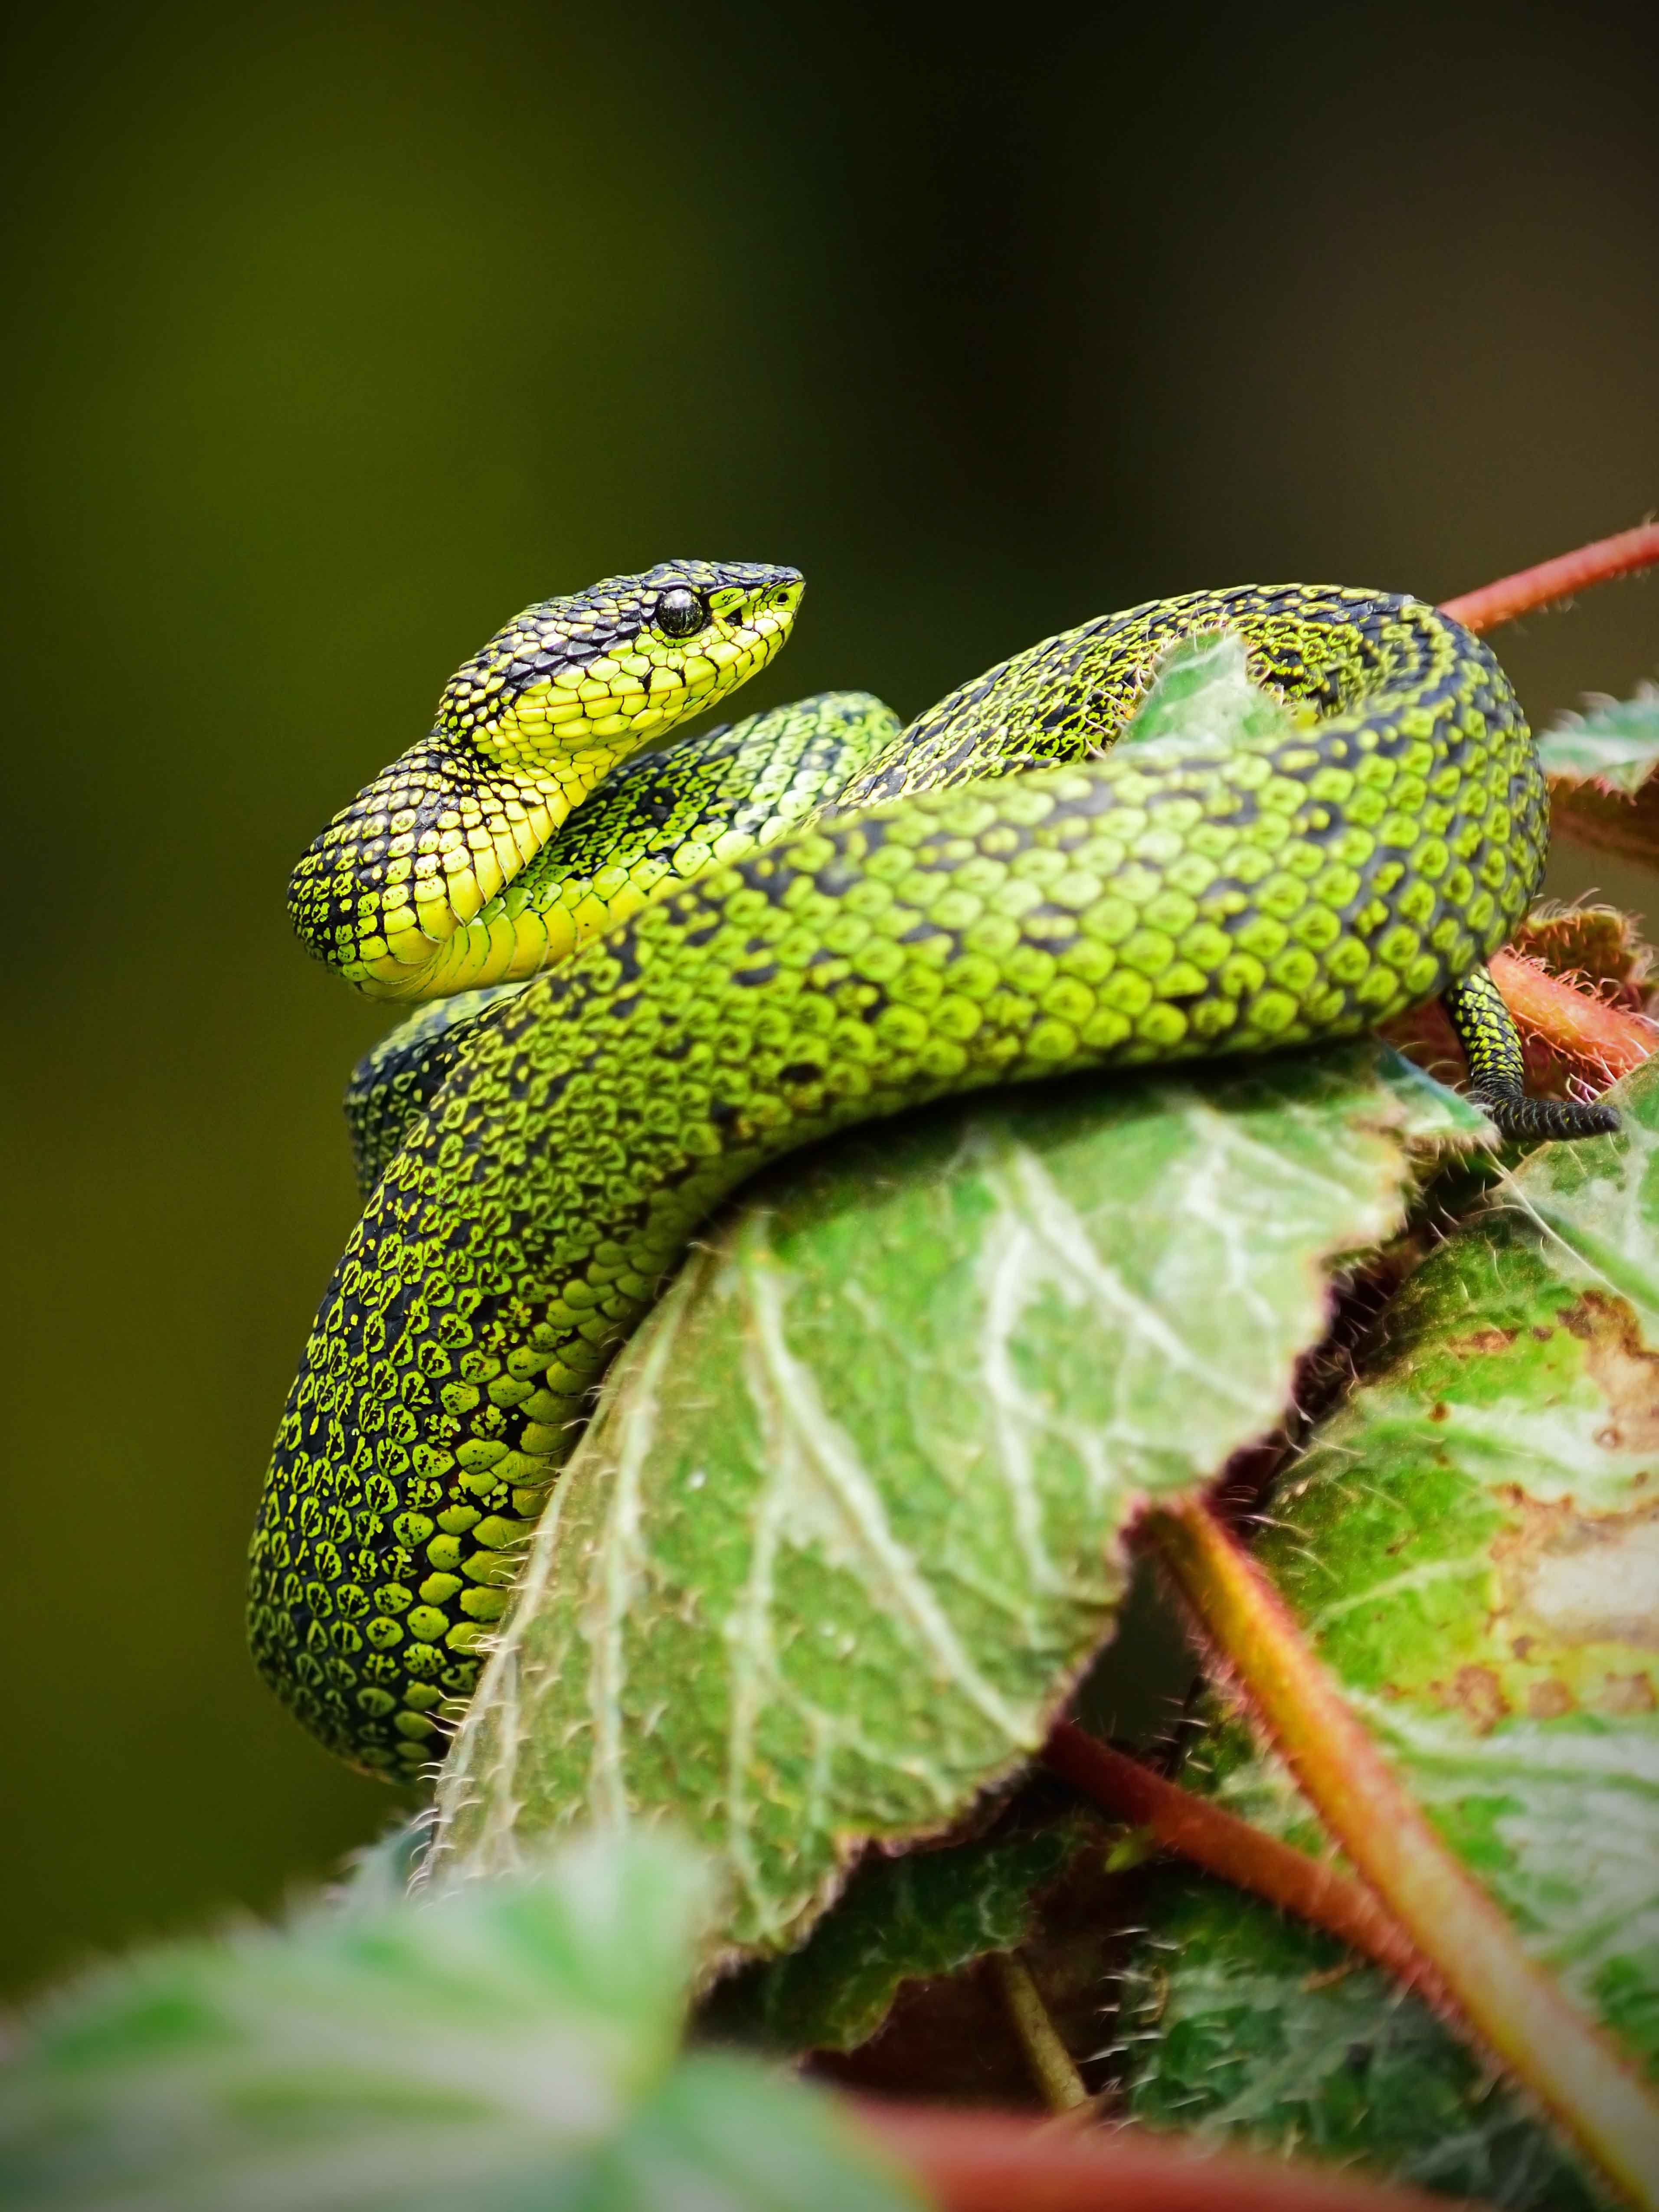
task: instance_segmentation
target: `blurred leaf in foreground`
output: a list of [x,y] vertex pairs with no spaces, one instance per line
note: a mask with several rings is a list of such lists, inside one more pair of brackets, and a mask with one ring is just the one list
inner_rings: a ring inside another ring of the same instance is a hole
[[696,2204],[708,2212],[794,2212],[795,2208],[896,2212],[918,2202],[814,2095],[737,2059],[675,2057],[708,1887],[701,1863],[661,1838],[568,1846],[535,1883],[472,1887],[441,1900],[313,1912],[287,1928],[146,1951],[88,1977],[38,2008],[0,2084],[0,2203],[32,2212],[538,2212],[552,2203],[597,2212]]
[[[1406,1287],[1363,1385],[1323,1428],[1278,1495],[1258,1554],[1318,1652],[1440,1830],[1576,2001],[1659,2075],[1659,1067],[1650,1063],[1610,1094],[1626,1117],[1619,1136],[1535,1152],[1490,1206],[1432,1255]],[[1132,2101],[1146,2117],[1361,2148],[1400,2176],[1520,2208],[1594,2201],[1595,2189],[1547,2136],[1418,2007],[1366,1972],[1309,1982],[1306,1960],[1273,1965],[1257,1906],[1195,1888],[1158,1923],[1145,1963],[1150,1990]],[[1243,1726],[1227,1723],[1196,1765],[1232,1810],[1308,1844],[1305,1808],[1276,1763],[1257,1756]],[[1346,2073],[1333,2054],[1351,2045],[1372,2056]],[[1387,2095],[1367,2069],[1387,2051]]]
[[1218,631],[1187,638],[1172,647],[1161,661],[1155,682],[1117,741],[1118,748],[1168,738],[1184,744],[1206,738],[1233,744],[1268,737],[1292,720],[1283,702],[1251,683],[1248,672],[1248,653],[1243,640],[1231,632]]

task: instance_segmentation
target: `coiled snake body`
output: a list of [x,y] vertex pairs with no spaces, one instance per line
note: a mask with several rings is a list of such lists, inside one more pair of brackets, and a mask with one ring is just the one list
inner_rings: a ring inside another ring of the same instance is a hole
[[[832,694],[629,760],[631,749],[736,686],[784,641],[803,587],[790,568],[678,562],[528,610],[451,681],[434,732],[340,814],[300,863],[290,904],[311,946],[370,993],[412,1000],[458,993],[372,1054],[353,1085],[354,1130],[370,1193],[320,1309],[281,1424],[252,1548],[252,1641],[265,1676],[326,1744],[368,1771],[407,1774],[440,1750],[596,1380],[703,1215],[765,1160],[834,1130],[949,1094],[1077,1071],[1346,1037],[1442,995],[1469,1053],[1473,1091],[1509,1136],[1579,1135],[1615,1125],[1607,1110],[1526,1100],[1514,1030],[1482,964],[1525,914],[1543,870],[1547,794],[1527,725],[1491,651],[1416,599],[1331,586],[1243,587],[1157,601],[1048,640],[954,693],[906,728],[865,694]],[[1157,737],[1114,749],[1161,658],[1182,639],[1227,629],[1243,640],[1253,674],[1299,711],[1259,740]]]

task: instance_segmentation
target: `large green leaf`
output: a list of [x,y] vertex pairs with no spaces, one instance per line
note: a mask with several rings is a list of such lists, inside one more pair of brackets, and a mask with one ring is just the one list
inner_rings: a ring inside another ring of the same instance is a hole
[[[1626,1116],[1618,1137],[1536,1152],[1491,1205],[1431,1255],[1404,1291],[1364,1384],[1324,1427],[1279,1495],[1259,1554],[1319,1653],[1443,1835],[1510,1915],[1525,1944],[1659,2076],[1659,1067],[1650,1063],[1609,1094]],[[1404,2174],[1493,2194],[1483,2124],[1468,2136],[1463,2164],[1445,2147],[1443,2110],[1478,2086],[1468,2062],[1422,2022],[1401,2032],[1395,1995],[1377,1986],[1309,1989],[1304,1967],[1266,1968],[1255,1907],[1224,1906],[1176,1906],[1158,1932],[1176,1948],[1162,1968],[1164,2034],[1140,2046],[1138,2109],[1289,2140],[1308,2131],[1334,2141],[1352,2086],[1328,2063],[1334,2039],[1353,2039],[1356,2002],[1373,2014],[1361,2040],[1383,2036],[1417,2086],[1390,2096],[1388,2128],[1367,2140]],[[1232,1808],[1308,1842],[1305,1810],[1275,1762],[1258,1756],[1241,1727],[1224,1723],[1200,1765]],[[1519,2207],[1572,2202],[1539,2144],[1510,2160],[1497,2201]],[[1192,2053],[1224,2040],[1237,2053],[1206,2084]],[[1240,2036],[1239,2006],[1274,2023]]]
[[1033,1753],[1079,1674],[1109,1633],[1124,1581],[1121,1539],[1144,1500],[1200,1484],[1281,1417],[1297,1358],[1323,1331],[1332,1259],[1374,1246],[1399,1226],[1416,1156],[1481,1128],[1471,1109],[1369,1042],[1326,1054],[983,1101],[852,1137],[780,1168],[715,1227],[616,1367],[593,1423],[547,1507],[514,1609],[441,1782],[437,1865],[447,1879],[509,1869],[549,1831],[672,1815],[715,1852],[728,1880],[722,1942],[763,1954],[799,1942],[871,1838],[891,1844],[939,1830]]
[[710,2212],[796,2212],[797,2207],[899,2212],[917,2199],[843,2130],[824,2102],[752,2065],[712,2057],[676,2061],[696,1935],[709,1901],[703,1868],[664,1838],[568,1846],[538,1882],[473,1887],[429,1904],[373,1902],[374,1875],[343,1911],[313,1912],[289,1928],[143,1952],[54,1997],[25,2024],[22,2047],[0,2080],[0,2203],[32,2212],[644,2212],[694,2204]]

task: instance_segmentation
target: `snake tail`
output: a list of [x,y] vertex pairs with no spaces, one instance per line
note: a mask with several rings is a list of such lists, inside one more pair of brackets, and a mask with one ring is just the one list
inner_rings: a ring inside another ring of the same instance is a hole
[[1572,1139],[1613,1132],[1620,1126],[1616,1110],[1599,1103],[1567,1102],[1534,1098],[1526,1094],[1523,1049],[1514,1020],[1488,969],[1482,965],[1452,985],[1443,996],[1443,1004],[1468,1061],[1468,1095],[1486,1112],[1506,1142],[1535,1143],[1551,1139]]

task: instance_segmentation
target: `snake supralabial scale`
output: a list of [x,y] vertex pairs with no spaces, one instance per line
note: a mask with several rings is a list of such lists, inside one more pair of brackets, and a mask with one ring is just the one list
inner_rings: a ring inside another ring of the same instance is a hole
[[[290,905],[310,945],[370,994],[408,1000],[472,994],[395,1036],[359,1071],[356,1133],[374,1184],[323,1302],[282,1421],[252,1548],[252,1644],[265,1676],[326,1744],[368,1771],[407,1775],[440,1751],[599,1376],[709,1209],[766,1160],[841,1127],[993,1084],[1349,1036],[1443,994],[1470,1054],[1474,1091],[1506,1133],[1573,1136],[1616,1126],[1608,1110],[1525,1100],[1512,1029],[1482,964],[1525,914],[1540,880],[1547,826],[1545,787],[1527,725],[1494,655],[1455,623],[1413,599],[1334,586],[1244,586],[1151,602],[1038,644],[952,694],[906,728],[866,694],[830,694],[628,761],[632,749],[722,696],[770,659],[792,628],[803,583],[788,568],[679,562],[527,610],[451,681],[432,733],[358,796],[301,860]],[[1219,630],[1243,640],[1253,674],[1297,710],[1297,726],[1244,744],[1164,736],[1111,750],[1170,647]]]

